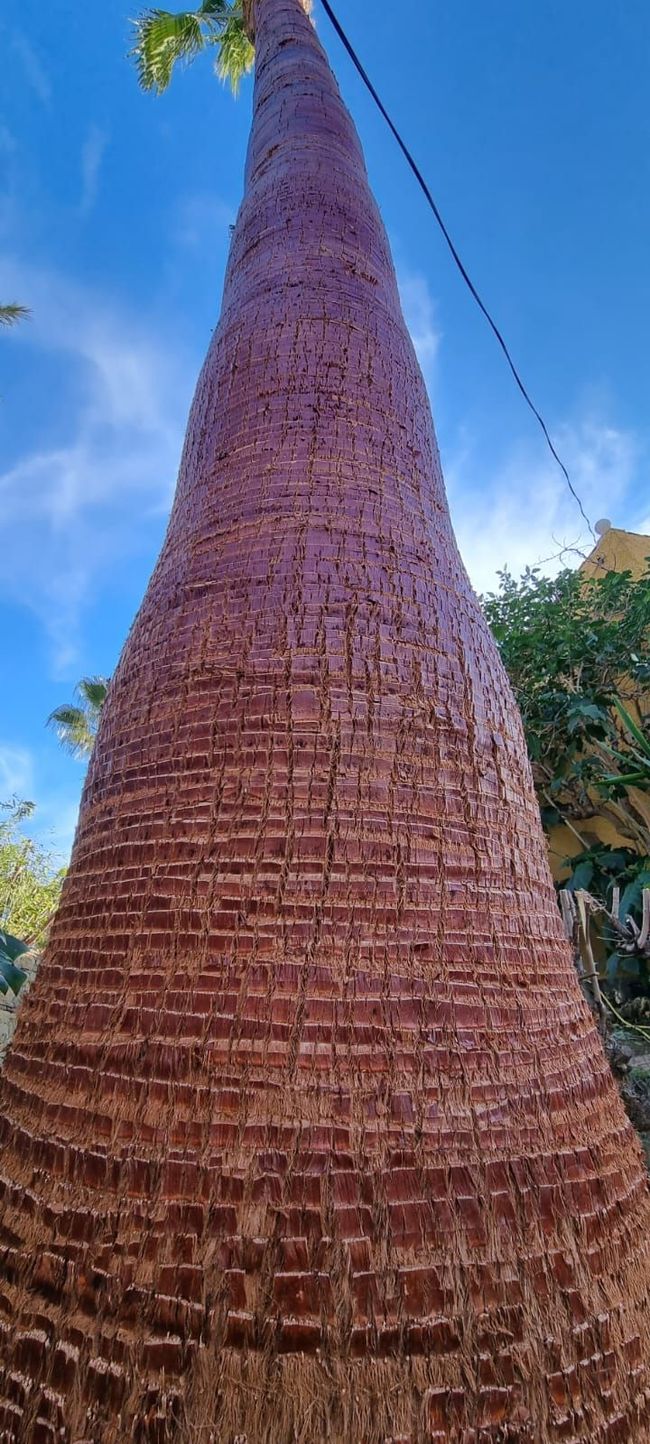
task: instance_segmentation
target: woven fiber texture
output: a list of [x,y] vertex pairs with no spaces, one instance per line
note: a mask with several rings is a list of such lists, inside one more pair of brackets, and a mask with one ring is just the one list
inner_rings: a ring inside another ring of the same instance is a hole
[[426,391],[402,317],[386,235],[368,186],[359,143],[313,27],[297,0],[257,0],[254,116],[243,201],[232,241],[221,316],[196,390],[167,539],[111,687],[87,781],[70,871],[41,972],[25,1003],[0,1085],[0,1439],[3,1444],[390,1444],[642,1444],[650,1439],[647,1306],[650,1215],[644,1169],[562,937],[518,714],[453,539]]

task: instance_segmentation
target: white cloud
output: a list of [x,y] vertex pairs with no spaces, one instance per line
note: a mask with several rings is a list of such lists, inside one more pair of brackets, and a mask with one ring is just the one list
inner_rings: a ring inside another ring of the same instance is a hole
[[[517,576],[528,566],[538,566],[548,574],[578,559],[575,550],[587,554],[594,543],[563,477],[550,455],[545,456],[543,442],[536,445],[532,440],[515,447],[498,468],[479,459],[476,446],[468,442],[444,466],[452,515],[460,550],[474,586],[480,591],[494,586],[497,572],[505,567]],[[557,436],[558,450],[567,463],[570,476],[592,522],[605,515],[616,525],[625,525],[630,508],[629,500],[640,450],[639,440],[631,433],[588,415],[559,429]]]
[[32,755],[29,750],[22,746],[0,742],[0,802],[6,802],[15,796],[22,800],[31,800],[34,787],[34,768]]
[[80,215],[87,216],[93,208],[97,196],[100,166],[108,143],[108,135],[96,125],[92,125],[82,147],[81,160],[82,191],[79,206]]
[[12,38],[12,46],[22,63],[26,78],[33,92],[40,101],[46,105],[50,102],[52,91],[50,80],[40,59],[27,37],[20,31],[15,31]]
[[430,383],[434,363],[436,359],[441,338],[441,333],[436,323],[435,305],[426,278],[421,274],[399,269],[398,274],[398,284],[403,313],[421,366],[426,380]]
[[0,476],[0,535],[5,556],[38,556],[39,566],[30,570],[30,587],[22,587],[20,566],[3,570],[0,587],[37,613],[50,637],[54,674],[70,675],[78,652],[83,605],[99,582],[140,545],[145,519],[165,512],[172,496],[196,364],[192,359],[187,365],[159,333],[59,274],[44,272],[0,256],[0,293],[28,298],[33,318],[15,343],[33,346],[46,358],[55,355],[62,375],[68,379],[72,398],[64,410],[69,419],[68,435],[58,444],[26,448]]

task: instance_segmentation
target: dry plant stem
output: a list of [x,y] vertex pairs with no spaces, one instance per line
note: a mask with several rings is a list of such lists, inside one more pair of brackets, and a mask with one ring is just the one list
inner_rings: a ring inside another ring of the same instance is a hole
[[599,978],[591,945],[589,929],[589,904],[594,901],[585,893],[562,890],[559,896],[561,912],[566,936],[572,946],[574,963],[581,985],[589,984],[589,995],[601,1018],[604,1016],[603,998],[601,993]]
[[622,832],[640,849],[648,848],[648,824],[639,823],[631,815],[628,809],[616,803],[611,798],[600,805],[600,813],[605,816],[611,816]]
[[650,1041],[650,1031],[647,1030],[627,1020],[616,1008],[607,997],[603,997],[606,1006],[622,1025],[627,1030],[633,1031],[638,1033],[645,1039]]
[[[567,939],[572,944],[575,940],[577,917],[573,895],[565,889],[560,891],[559,897],[561,912]],[[577,958],[581,967],[582,961],[577,950]]]
[[650,941],[650,889],[644,889],[642,897],[642,919],[640,932],[637,941],[637,945],[642,951],[648,948]]
[[[568,815],[565,815],[561,820],[574,835],[582,847],[585,851],[588,847],[588,843],[575,827]],[[554,807],[555,804],[549,792],[545,789],[543,794],[550,806]]]
[[608,909],[585,891],[584,896],[587,910],[604,918],[618,938],[623,951],[636,956],[643,957],[648,955],[648,944],[650,940],[650,889],[644,889],[642,895],[642,918],[640,928],[631,916],[621,919],[619,914],[620,904],[620,888],[614,888],[612,910]]
[[604,1005],[590,937],[589,916],[586,900],[587,896],[583,890],[577,890],[575,894],[578,912],[579,932],[579,946],[584,966],[584,980],[590,984],[595,1005],[602,1018],[604,1012]]
[[427,395],[401,312],[386,234],[369,190],[359,142],[316,35],[297,0],[258,0],[254,116],[242,205],[233,237],[220,319],[196,390],[172,515],[161,556],[112,683],[87,779],[72,861],[40,974],[26,1000],[0,1083],[0,1428],[4,1444],[230,1444],[448,1444],[649,1444],[648,1304],[650,1209],[642,1152],[624,1112],[562,933],[519,717],[453,540]]

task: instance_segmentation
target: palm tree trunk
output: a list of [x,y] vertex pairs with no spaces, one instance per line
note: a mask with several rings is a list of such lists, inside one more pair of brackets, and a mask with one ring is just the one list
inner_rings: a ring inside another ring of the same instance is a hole
[[[256,6],[259,0],[242,0],[242,6],[244,27],[251,42],[255,42],[256,24]],[[306,14],[310,15],[313,7],[313,0],[300,0],[301,5]]]
[[263,1444],[384,1444],[389,1441],[648,1442],[648,1197],[642,1161],[573,971],[554,898],[518,714],[454,544],[426,391],[401,314],[387,239],[368,186],[359,143],[319,42],[297,0],[257,0],[255,108],[243,199],[227,271],[222,312],[195,394],[168,536],[109,693],[87,781],[71,866],[42,971],[26,1002],[2,1080],[0,1097],[2,1264],[0,1427],[7,1441]]

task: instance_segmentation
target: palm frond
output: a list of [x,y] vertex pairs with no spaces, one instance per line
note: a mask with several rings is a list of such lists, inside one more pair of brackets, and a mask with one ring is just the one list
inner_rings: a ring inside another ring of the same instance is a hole
[[198,16],[205,19],[209,22],[218,20],[222,22],[228,18],[231,12],[237,9],[241,10],[241,0],[234,0],[234,3],[230,3],[230,0],[205,0],[198,12]]
[[230,17],[223,26],[218,41],[218,55],[215,68],[220,79],[230,84],[233,94],[237,94],[242,77],[253,68],[255,56],[255,50],[246,33],[241,12],[233,7]]
[[47,720],[47,725],[52,727],[65,750],[75,757],[86,757],[91,753],[94,742],[94,732],[89,725],[88,718],[83,709],[72,704],[63,704],[53,710]]
[[59,705],[48,717],[47,724],[55,730],[60,742],[69,753],[76,757],[89,757],[92,752],[99,724],[102,709],[108,691],[109,679],[97,675],[84,677],[78,683],[74,693],[79,701]]
[[76,691],[82,703],[86,703],[98,715],[106,698],[108,687],[108,679],[102,676],[83,677],[78,684]]
[[135,42],[129,54],[134,58],[140,84],[143,89],[161,93],[168,87],[175,62],[181,60],[190,61],[204,48],[206,38],[198,14],[193,12],[172,13],[158,9],[146,10],[134,23]]
[[48,725],[52,724],[56,726],[73,727],[80,725],[82,721],[85,721],[85,715],[80,707],[71,704],[61,704],[52,711],[48,718]]
[[196,11],[176,13],[150,8],[134,21],[134,44],[130,54],[134,59],[142,88],[162,93],[169,84],[174,66],[178,60],[190,61],[207,46],[217,46],[219,51],[216,68],[220,78],[229,82],[236,94],[242,76],[250,70],[254,62],[254,49],[246,34],[243,19],[243,0],[205,0]]
[[17,303],[10,303],[8,304],[0,305],[0,325],[11,325],[22,319],[27,318],[30,314],[29,308]]

